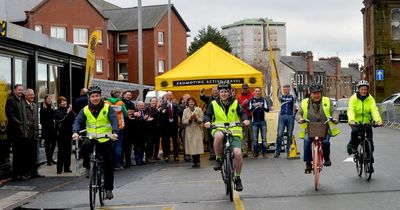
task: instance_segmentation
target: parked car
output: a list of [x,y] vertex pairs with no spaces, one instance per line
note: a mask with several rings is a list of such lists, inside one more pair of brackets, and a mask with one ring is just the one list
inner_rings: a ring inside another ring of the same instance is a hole
[[329,98],[332,103],[335,108],[337,103],[337,102],[335,98]]
[[336,109],[339,115],[339,119],[340,123],[342,121],[346,121],[348,120],[347,115],[347,110],[349,102],[349,98],[344,98],[337,100],[336,105]]
[[395,93],[391,95],[390,96],[383,100],[381,104],[400,104],[400,91],[399,93]]

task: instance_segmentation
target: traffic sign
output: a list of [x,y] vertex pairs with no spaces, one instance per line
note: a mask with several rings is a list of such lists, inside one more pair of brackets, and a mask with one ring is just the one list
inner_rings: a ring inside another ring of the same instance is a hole
[[376,81],[383,81],[384,79],[384,70],[382,69],[377,69],[376,72]]

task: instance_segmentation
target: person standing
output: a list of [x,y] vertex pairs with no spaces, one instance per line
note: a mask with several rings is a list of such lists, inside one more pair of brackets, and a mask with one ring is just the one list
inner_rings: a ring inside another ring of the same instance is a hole
[[27,120],[25,100],[23,94],[24,90],[22,84],[16,84],[13,89],[12,95],[7,99],[6,106],[6,115],[8,119],[7,137],[12,144],[12,152],[13,156],[12,169],[12,175],[14,180],[24,180],[29,179],[28,175],[24,173],[24,167],[25,143],[27,139],[28,135],[27,129]]
[[190,95],[186,93],[187,94],[184,94],[180,100],[180,101],[177,108],[178,114],[180,120],[178,132],[179,139],[180,139],[178,148],[180,149],[180,145],[182,145],[183,148],[184,158],[185,161],[188,162],[190,161],[190,155],[186,155],[185,148],[185,126],[182,122],[183,113],[186,108],[188,107],[187,103],[187,99],[190,98]]
[[148,133],[146,126],[146,122],[149,116],[144,113],[145,105],[143,101],[138,101],[137,104],[137,111],[131,116],[131,120],[133,120],[133,125],[134,133],[133,137],[134,151],[136,165],[140,165],[139,166],[144,164],[144,154],[145,146],[147,141]]
[[172,139],[174,154],[174,159],[175,161],[179,161],[178,144],[177,140],[178,122],[177,106],[173,101],[173,94],[170,90],[166,94],[166,99],[162,105],[162,110],[160,120],[161,131],[162,135],[162,139],[163,157],[165,161],[169,161],[170,151],[170,139]]
[[[249,102],[252,98],[254,96],[252,92],[249,89],[249,88],[248,84],[244,83],[242,85],[242,91],[238,97],[237,99],[244,110],[249,120],[250,118],[251,120],[251,112],[249,112],[248,105],[249,107]],[[252,132],[250,126],[246,126],[244,127],[243,128],[243,138],[241,144],[242,142],[242,153],[243,157],[247,157],[248,156],[247,153],[248,145],[251,144],[252,140]]]
[[282,143],[285,129],[286,127],[287,136],[286,151],[287,157],[289,157],[292,140],[294,125],[295,103],[297,96],[297,92],[295,86],[294,88],[295,83],[293,83],[293,88],[290,92],[291,86],[287,84],[283,86],[283,95],[281,92],[279,87],[278,92],[278,98],[281,105],[281,109],[279,115],[277,133],[277,137],[276,142],[275,153],[274,157],[277,158],[280,156],[281,148]]
[[262,142],[262,151],[263,157],[266,157],[267,152],[266,133],[267,130],[265,118],[265,112],[269,112],[269,108],[266,99],[261,96],[262,92],[261,93],[261,88],[257,87],[254,90],[254,97],[250,100],[249,104],[248,109],[252,114],[252,118],[253,140],[253,157],[258,157],[259,150],[259,146],[258,141],[259,131],[261,132]]
[[197,107],[197,101],[191,97],[187,99],[188,108],[183,111],[182,124],[186,125],[185,126],[185,155],[192,155],[193,163],[192,167],[196,168],[200,168],[200,154],[204,154],[203,135],[203,131],[201,125],[203,123],[204,115],[201,108]]
[[107,101],[106,99],[105,103],[110,105],[111,108],[113,108],[116,114],[118,119],[119,129],[118,138],[114,143],[115,152],[114,159],[114,164],[115,170],[119,170],[123,169],[122,154],[123,131],[125,124],[125,119],[128,115],[125,105],[120,98],[121,98],[121,91],[117,89],[113,89],[110,94],[111,96]]
[[148,143],[146,146],[146,161],[149,162],[154,162],[151,160],[159,160],[158,155],[159,151],[160,137],[160,129],[159,124],[160,112],[158,106],[157,108],[158,102],[158,98],[154,97],[150,99],[150,106],[145,109],[145,114],[148,115],[147,121],[148,139]]
[[40,111],[40,123],[42,127],[41,132],[41,136],[45,141],[45,150],[47,162],[47,165],[51,166],[52,164],[56,164],[56,163],[53,159],[53,155],[56,145],[56,135],[54,130],[55,128],[54,118],[53,118],[55,110],[53,106],[52,105],[52,101],[53,97],[50,95],[45,95],[44,100],[41,104]]
[[[219,95],[218,87],[217,86],[213,86],[215,87],[212,87],[212,95],[210,96],[206,96],[204,93],[204,88],[201,88],[200,91],[200,100],[202,100],[205,104],[205,106],[203,108],[203,110],[207,110],[208,106],[212,103],[211,102],[217,99]],[[207,131],[208,146],[208,147],[210,154],[209,160],[215,160],[215,153],[214,149],[213,144],[214,139],[211,134],[211,130],[207,128],[206,133]]]
[[129,91],[125,91],[123,94],[123,98],[122,100],[124,103],[127,110],[127,115],[128,116],[124,117],[125,121],[125,125],[123,131],[123,135],[122,140],[123,138],[122,147],[122,160],[124,163],[124,167],[127,168],[133,165],[131,160],[133,158],[131,157],[132,153],[133,141],[133,137],[131,137],[135,134],[133,132],[134,126],[133,128],[132,122],[129,118],[129,115],[133,115],[135,111],[135,105],[132,101],[132,93]]
[[61,174],[62,170],[66,173],[71,173],[70,167],[71,163],[71,154],[72,142],[70,136],[72,136],[72,127],[75,117],[75,113],[71,110],[73,110],[71,105],[68,105],[68,102],[66,98],[61,95],[57,100],[59,108],[55,111],[54,116],[56,123],[57,142],[58,146],[57,165],[57,174]]
[[87,104],[88,106],[88,89],[86,88],[82,88],[80,92],[80,97],[76,98],[73,103],[72,108],[73,106],[73,112],[75,113],[79,113]]
[[25,169],[27,174],[29,174],[30,178],[41,177],[45,177],[38,173],[37,156],[38,158],[38,143],[39,125],[37,111],[37,106],[34,102],[35,98],[35,93],[33,89],[27,89],[25,93],[26,110],[27,124],[27,138],[26,142],[24,146],[26,149],[25,158],[26,156],[26,167]]

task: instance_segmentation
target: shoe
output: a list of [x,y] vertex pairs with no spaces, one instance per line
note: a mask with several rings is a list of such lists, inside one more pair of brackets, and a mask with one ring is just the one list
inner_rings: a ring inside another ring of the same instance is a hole
[[106,190],[106,194],[105,198],[109,200],[113,199],[113,194],[111,190]]
[[263,158],[267,158],[267,154],[266,153],[262,153],[263,157]]
[[153,160],[162,160],[158,157],[153,157]]
[[169,158],[168,157],[164,157],[164,161],[169,161]]
[[116,167],[115,166],[114,171],[120,171],[124,169],[123,167]]
[[44,175],[40,174],[37,172],[32,174],[31,174],[30,178],[41,178],[46,177]]
[[68,169],[63,171],[66,173],[72,173],[72,170]]
[[243,158],[247,158],[248,156],[247,152],[246,154],[245,152],[242,156]]
[[30,177],[18,175],[12,178],[13,181],[23,181],[31,179],[30,178]]
[[187,162],[191,162],[192,161],[190,157],[190,155],[184,155],[184,161]]
[[193,163],[192,166],[192,168],[200,168],[200,163]]
[[151,163],[155,163],[155,161],[151,159],[146,159],[146,163],[153,164]]
[[54,160],[49,161],[53,164],[57,164],[58,163]]
[[209,160],[215,160],[217,158],[215,156],[211,156],[210,155]]
[[280,154],[279,153],[275,153],[274,156],[274,158],[279,158]]
[[53,164],[49,161],[47,161],[47,165],[50,166]]
[[85,174],[85,178],[89,178],[90,174],[90,170],[88,169],[86,169]]
[[368,171],[368,173],[373,173],[374,171],[374,169],[372,165],[371,166]]
[[133,163],[129,162],[124,164],[124,168],[128,168],[132,166],[132,164]]
[[174,157],[174,161],[179,161],[179,158],[178,157]]
[[256,158],[258,157],[258,153],[253,153],[253,157]]
[[310,174],[312,170],[312,165],[310,161],[307,161],[306,163],[305,174]]
[[330,160],[328,159],[329,160],[325,160],[324,165],[324,166],[328,167],[332,165],[330,164],[332,164]]
[[240,177],[236,177],[234,178],[235,186],[235,190],[238,191],[242,191],[243,189],[243,185],[242,185]]
[[215,171],[220,170],[222,170],[222,161],[221,160],[217,160],[216,159],[215,164],[213,168]]
[[61,171],[57,171],[57,174],[61,174],[62,172]]

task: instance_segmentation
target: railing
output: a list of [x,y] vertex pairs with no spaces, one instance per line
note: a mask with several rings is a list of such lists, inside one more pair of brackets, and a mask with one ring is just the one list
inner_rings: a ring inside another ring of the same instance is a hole
[[400,104],[378,104],[379,111],[380,113],[385,127],[395,128],[400,129]]

